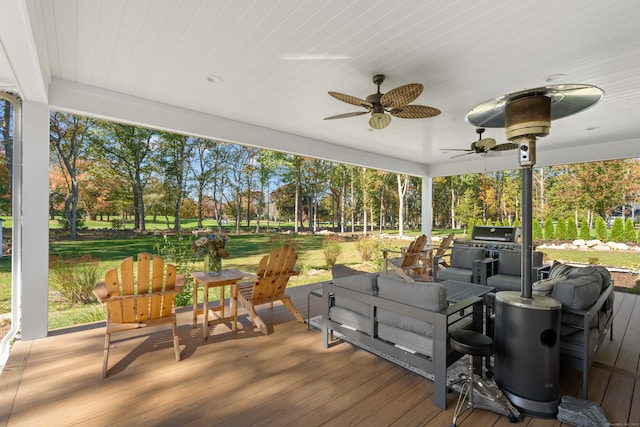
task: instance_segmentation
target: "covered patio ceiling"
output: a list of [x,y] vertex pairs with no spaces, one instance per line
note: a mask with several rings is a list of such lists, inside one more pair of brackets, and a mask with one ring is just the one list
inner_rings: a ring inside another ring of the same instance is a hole
[[[457,152],[444,153],[443,149],[467,149],[477,137],[473,126],[464,121],[466,113],[477,104],[504,94],[552,84],[582,83],[598,86],[607,93],[598,105],[577,115],[553,122],[550,135],[538,144],[538,165],[547,165],[639,156],[640,124],[640,6],[636,0],[606,2],[481,0],[474,2],[444,0],[354,1],[242,0],[167,0],[159,2],[148,0],[15,0],[2,3],[0,14],[0,89],[16,92],[24,99],[47,104],[52,108],[237,143],[417,175],[436,176],[519,167],[515,151],[507,151],[494,158],[473,154],[451,159]],[[385,130],[371,130],[368,115],[325,121],[324,117],[364,110],[328,96],[330,90],[362,98],[376,92],[371,77],[378,73],[387,75],[381,92],[409,83],[423,83],[425,90],[414,103],[438,108],[443,113],[430,119],[394,119]],[[484,135],[506,143],[503,129],[488,129]]]

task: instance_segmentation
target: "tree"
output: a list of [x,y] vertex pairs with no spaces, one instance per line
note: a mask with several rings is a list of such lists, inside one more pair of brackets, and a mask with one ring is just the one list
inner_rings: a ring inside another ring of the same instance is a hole
[[134,219],[135,223],[134,228],[140,231],[146,231],[145,218],[144,189],[154,170],[154,165],[151,161],[150,155],[157,144],[155,131],[129,125],[103,121],[98,121],[94,127],[91,137],[92,150],[96,156],[104,158],[115,171],[126,176],[129,182],[133,198]]
[[407,176],[402,177],[402,174],[397,174],[397,184],[399,207],[398,206],[399,230],[399,236],[404,236],[404,224],[405,220],[404,209],[404,198],[408,188],[409,181]]
[[591,238],[590,232],[590,228],[586,218],[584,216],[581,220],[580,227],[580,238],[586,241],[590,240]]
[[544,239],[545,240],[549,241],[554,239],[555,237],[555,231],[553,223],[551,219],[548,219],[544,221],[544,231],[543,235]]
[[5,194],[9,197],[4,197],[0,200],[9,201],[2,204],[2,210],[9,211],[12,198],[12,182],[13,158],[13,125],[12,127],[13,110],[11,102],[4,100],[0,100],[0,107],[1,115],[0,126],[1,130],[0,135],[2,139],[2,148],[4,152],[4,159],[6,162],[6,169],[0,181],[5,185],[1,186],[7,189],[1,192]]
[[624,241],[629,242],[635,242],[636,234],[633,221],[630,217],[625,220],[624,233]]
[[557,222],[555,235],[557,240],[567,240],[567,223],[565,219],[561,217],[562,218],[559,218]]
[[543,238],[543,234],[541,224],[540,226],[540,221],[536,219],[532,219],[532,236],[533,240],[540,240]]
[[193,180],[193,188],[195,188],[196,209],[198,229],[203,227],[203,218],[208,215],[216,218],[218,226],[218,232],[221,232],[222,208],[221,196],[223,187],[225,180],[225,175],[223,169],[231,149],[231,145],[213,140],[198,138],[193,141],[193,159],[190,164],[190,168]]
[[611,228],[610,239],[615,242],[622,242],[625,240],[624,237],[624,224],[621,217],[617,217],[614,221]]
[[604,220],[601,216],[596,217],[595,226],[595,232],[596,238],[602,241],[606,241],[608,238],[608,233],[605,221]]
[[575,220],[574,217],[569,217],[567,220],[567,228],[566,232],[567,240],[575,240],[578,238],[578,234],[577,225]]
[[53,111],[50,115],[50,145],[53,156],[65,179],[67,192],[64,204],[64,216],[70,232],[71,239],[77,239],[79,189],[79,184],[78,180],[80,172],[78,168],[79,157],[84,156],[88,141],[89,130],[93,122],[89,119],[70,114]]
[[180,214],[183,201],[186,195],[186,185],[187,177],[192,159],[195,142],[192,138],[186,136],[162,132],[158,134],[159,140],[159,150],[157,150],[158,161],[160,168],[161,180],[163,184],[165,200],[173,205],[173,211],[174,219],[173,230],[177,232],[181,229]]

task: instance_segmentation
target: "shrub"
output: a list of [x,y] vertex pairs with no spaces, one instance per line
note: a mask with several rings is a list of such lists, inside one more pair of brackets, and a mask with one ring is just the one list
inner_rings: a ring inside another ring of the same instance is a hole
[[492,219],[487,219],[486,222],[486,224],[484,225],[488,226],[492,226],[493,224],[491,220]]
[[565,219],[564,218],[560,218],[557,222],[555,235],[557,240],[567,240],[567,224]]
[[544,232],[543,237],[544,235],[544,240],[553,240],[555,236],[555,232],[552,220],[551,219],[547,219],[544,223]]
[[159,256],[167,263],[173,264],[176,268],[177,272],[184,275],[186,280],[181,293],[176,295],[176,306],[187,306],[193,304],[193,281],[188,272],[196,270],[196,261],[195,256],[191,249],[193,241],[191,237],[185,241],[182,237],[174,238],[167,236],[155,240],[154,248]]
[[518,227],[521,225],[520,221],[516,219],[513,223],[513,225],[511,226]]
[[567,223],[566,236],[567,240],[576,240],[578,237],[578,233],[576,221],[573,217],[569,217],[567,221]]
[[371,261],[376,253],[380,251],[380,243],[378,239],[371,238],[367,237],[362,237],[355,243],[356,251],[360,257],[362,262],[367,262]]
[[541,240],[543,236],[542,228],[539,221],[535,219],[532,222],[532,236],[534,240]]
[[606,241],[608,238],[608,233],[606,225],[604,220],[602,217],[598,216],[596,219],[595,224],[595,232],[596,238],[602,241]]
[[95,298],[92,291],[95,285],[99,280],[99,275],[98,271],[99,261],[88,255],[83,255],[79,257],[65,258],[61,256],[50,256],[49,261],[49,282],[52,289],[63,300],[71,304],[95,302]]
[[580,238],[586,241],[591,240],[590,229],[590,228],[586,219],[584,216],[581,220],[580,227],[580,232],[579,234]]
[[498,227],[499,226],[503,226],[503,225],[500,219],[497,219],[495,223],[494,222],[494,226]]
[[341,239],[339,237],[329,236],[322,241],[323,252],[326,264],[330,268],[334,266],[341,251],[341,247],[339,243]]
[[636,279],[635,285],[632,287],[627,289],[628,294],[629,293],[636,294],[640,294],[640,279],[638,279],[637,281]]
[[472,235],[473,229],[475,224],[473,220],[474,219],[469,219],[467,227],[467,231],[466,235],[470,238]]
[[624,231],[624,241],[629,242],[635,242],[636,238],[636,234],[634,226],[633,221],[631,218],[627,218],[625,222]]
[[617,217],[614,221],[612,226],[611,229],[610,239],[615,242],[622,242],[625,240],[624,237],[624,225],[622,219],[623,218]]
[[476,221],[476,225],[479,226],[483,226],[484,224],[482,220],[483,219],[479,219]]
[[124,227],[124,221],[120,219],[115,219],[111,220],[111,228],[114,230],[122,230]]

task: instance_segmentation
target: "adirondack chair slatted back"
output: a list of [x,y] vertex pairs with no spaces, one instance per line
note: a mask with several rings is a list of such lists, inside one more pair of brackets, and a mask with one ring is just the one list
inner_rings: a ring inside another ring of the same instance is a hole
[[454,238],[455,234],[451,233],[444,239],[443,240],[437,249],[434,255],[435,256],[442,257],[449,248]]
[[173,265],[167,265],[165,275],[165,263],[160,257],[153,257],[153,267],[151,271],[151,254],[141,252],[138,256],[137,282],[134,273],[134,262],[133,257],[128,257],[120,265],[121,283],[119,281],[117,268],[109,270],[105,276],[105,285],[110,296],[125,296],[125,298],[107,301],[107,309],[110,321],[114,323],[125,323],[144,322],[148,320],[171,316],[174,308],[175,292],[167,292],[175,289],[177,271]]
[[424,249],[426,245],[427,241],[427,235],[421,235],[412,242],[407,249],[404,256],[402,260],[401,267],[410,267],[415,265],[419,262],[422,255],[421,253]]
[[263,257],[259,263],[257,275],[258,277],[254,284],[252,295],[252,299],[257,300],[273,297],[283,294],[288,283],[290,277],[296,274],[294,270],[295,264],[297,260],[297,255],[292,246],[284,245],[283,247],[275,250],[269,255]]

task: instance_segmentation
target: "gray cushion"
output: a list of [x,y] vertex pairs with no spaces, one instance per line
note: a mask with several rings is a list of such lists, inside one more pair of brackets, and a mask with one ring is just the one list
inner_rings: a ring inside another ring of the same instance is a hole
[[382,324],[378,324],[378,337],[389,342],[400,345],[421,354],[431,357],[433,354],[433,341],[431,337],[418,334],[391,326]]
[[442,284],[436,283],[413,283],[387,276],[381,275],[378,278],[378,296],[390,300],[433,311],[439,311],[447,307],[446,296],[446,289]]
[[368,294],[375,295],[377,291],[377,283],[378,273],[365,273],[361,274],[355,274],[350,276],[340,277],[333,280],[333,284],[337,286]]
[[484,248],[465,247],[457,246],[453,246],[451,254],[451,266],[457,268],[472,269],[473,261],[485,258],[485,254],[486,252]]
[[468,269],[451,267],[447,269],[442,270],[438,270],[437,275],[438,281],[451,280],[466,282],[472,282],[472,270]]
[[330,308],[329,315],[330,319],[336,322],[364,332],[368,334],[372,334],[370,318],[357,312],[342,307],[334,306]]
[[552,297],[562,303],[563,306],[575,309],[583,310],[592,306],[599,297],[601,289],[601,276],[597,275],[580,275],[568,278],[560,281],[555,285],[551,295]]
[[558,276],[560,277],[549,278],[543,279],[533,283],[532,287],[532,291],[534,295],[549,296],[552,292],[555,285],[559,282],[565,279],[565,276]]
[[516,276],[504,274],[497,274],[487,278],[487,286],[496,288],[496,291],[521,291],[521,276],[518,275]]
[[432,323],[409,317],[399,313],[380,308],[377,311],[377,319],[380,324],[384,324],[403,329],[422,335],[432,337],[433,331],[433,327]]
[[549,278],[553,278],[561,276],[567,276],[573,269],[578,268],[554,260],[549,272]]
[[363,274],[367,272],[354,269],[341,264],[337,264],[332,267],[332,278],[335,279],[352,276],[358,274]]
[[498,261],[498,274],[505,274],[515,276],[521,276],[521,252],[513,250],[501,250],[499,254]]
[[[501,250],[499,254],[498,263],[498,274],[506,274],[516,276],[521,276],[521,256],[522,252],[518,250]],[[532,267],[542,266],[543,253],[538,251],[532,251]]]

